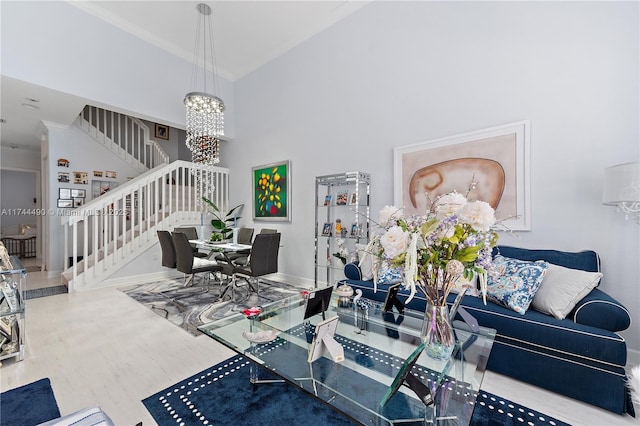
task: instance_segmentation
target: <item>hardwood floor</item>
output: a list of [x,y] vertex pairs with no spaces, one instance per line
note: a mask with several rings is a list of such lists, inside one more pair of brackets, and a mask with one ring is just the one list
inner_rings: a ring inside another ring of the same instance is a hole
[[[141,421],[145,426],[156,424],[140,401],[146,397],[233,355],[232,351],[204,336],[195,337],[165,320],[115,288],[108,288],[78,293],[58,295],[28,300],[26,316],[26,355],[24,361],[5,360],[0,370],[0,390],[4,391],[46,377],[50,378],[61,413],[65,415],[86,407],[100,405],[118,425],[134,425]],[[628,416],[620,416],[487,371],[481,388],[574,425],[638,425],[639,421]]]

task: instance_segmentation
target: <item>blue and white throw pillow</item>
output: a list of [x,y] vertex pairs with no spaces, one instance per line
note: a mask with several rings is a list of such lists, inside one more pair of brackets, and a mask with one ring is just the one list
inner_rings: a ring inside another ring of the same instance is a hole
[[397,267],[392,265],[390,261],[386,260],[382,260],[380,268],[378,272],[377,283],[379,284],[388,285],[398,283],[403,281],[403,272],[401,267]]
[[488,275],[487,284],[487,295],[490,299],[515,311],[524,315],[532,301],[543,280],[548,268],[548,264],[543,261],[536,261],[534,262],[508,258],[498,254],[493,260],[494,266]]

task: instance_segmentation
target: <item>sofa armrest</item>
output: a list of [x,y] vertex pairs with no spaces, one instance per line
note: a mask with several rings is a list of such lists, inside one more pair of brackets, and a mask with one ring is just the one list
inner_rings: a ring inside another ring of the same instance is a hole
[[596,288],[581,300],[577,304],[568,317],[573,319],[575,323],[583,324],[610,331],[615,332],[626,330],[631,325],[631,318],[627,309],[619,302],[604,292]]

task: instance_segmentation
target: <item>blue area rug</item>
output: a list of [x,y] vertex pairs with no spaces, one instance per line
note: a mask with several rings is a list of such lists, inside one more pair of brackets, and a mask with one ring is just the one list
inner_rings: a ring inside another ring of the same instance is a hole
[[46,378],[5,392],[0,393],[0,425],[5,426],[29,426],[36,425],[60,417],[60,412],[51,387],[50,380]]
[[[330,408],[295,386],[286,383],[253,385],[249,381],[249,360],[239,354],[229,359],[205,370],[147,398],[142,401],[159,426],[232,424],[237,425],[271,425],[294,424],[319,425],[353,425],[357,423]],[[567,424],[487,392],[481,391],[478,396],[471,423],[476,426],[519,425],[540,425],[563,426]],[[261,370],[261,379],[267,379],[269,374]]]

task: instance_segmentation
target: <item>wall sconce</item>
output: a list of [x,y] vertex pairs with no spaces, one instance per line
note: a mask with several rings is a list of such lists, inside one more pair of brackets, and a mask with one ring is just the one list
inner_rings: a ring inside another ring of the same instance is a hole
[[627,163],[609,167],[605,169],[605,173],[602,204],[616,206],[618,211],[622,211],[625,215],[625,219],[635,219],[638,224],[640,224],[640,163],[637,162],[633,163]]

